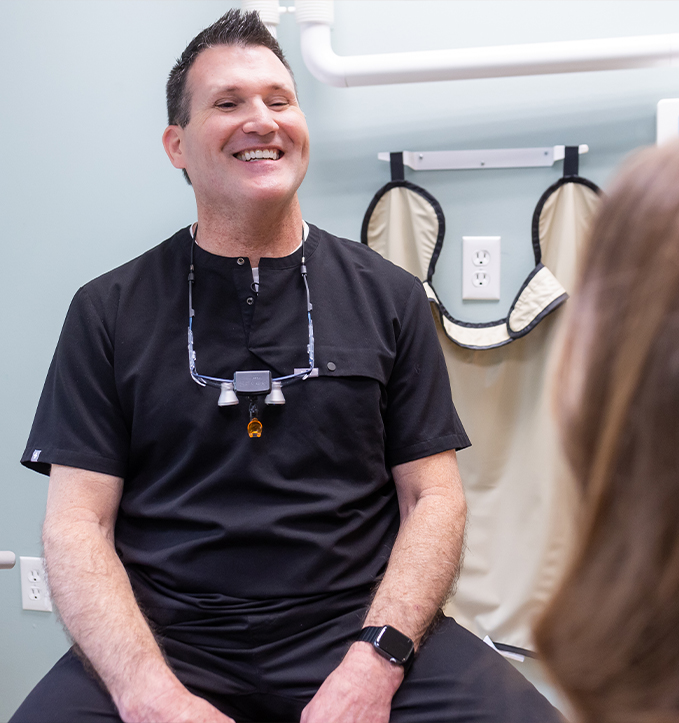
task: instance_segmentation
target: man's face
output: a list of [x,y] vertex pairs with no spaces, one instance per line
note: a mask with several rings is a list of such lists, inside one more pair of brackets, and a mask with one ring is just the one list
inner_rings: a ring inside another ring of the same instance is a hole
[[305,175],[308,166],[309,140],[305,118],[298,105],[291,76],[279,59],[267,48],[260,46],[216,46],[202,52],[189,70],[187,84],[190,101],[190,121],[184,129],[172,125],[165,131],[164,144],[174,166],[186,169],[199,202],[215,207],[240,205],[261,201],[269,201],[275,204],[289,202],[294,196]]

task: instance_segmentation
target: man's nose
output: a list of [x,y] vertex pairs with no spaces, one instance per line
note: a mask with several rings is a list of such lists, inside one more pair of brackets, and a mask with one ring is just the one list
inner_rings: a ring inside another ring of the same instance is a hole
[[266,135],[275,131],[279,128],[275,120],[273,112],[263,101],[256,101],[248,106],[248,116],[243,125],[243,131],[247,133],[255,133],[259,135]]

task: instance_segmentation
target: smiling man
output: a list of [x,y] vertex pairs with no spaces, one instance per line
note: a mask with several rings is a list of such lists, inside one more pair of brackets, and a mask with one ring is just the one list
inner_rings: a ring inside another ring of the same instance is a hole
[[421,282],[361,245],[335,237],[303,221],[297,195],[309,160],[309,136],[289,68],[278,46],[256,15],[231,11],[191,41],[171,73],[167,88],[169,124],[162,141],[172,164],[185,173],[195,192],[198,220],[137,259],[87,284],[76,294],[63,328],[22,463],[51,477],[43,536],[52,594],[75,645],[42,680],[13,717],[13,722],[155,722],[302,721],[306,723],[547,722],[559,720],[555,710],[495,652],[439,612],[459,569],[466,509],[454,451],[469,444],[452,404],[446,370]]

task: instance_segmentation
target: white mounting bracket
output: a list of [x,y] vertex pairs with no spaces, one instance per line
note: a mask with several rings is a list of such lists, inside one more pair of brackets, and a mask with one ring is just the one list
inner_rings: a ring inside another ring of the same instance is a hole
[[675,98],[673,99],[663,99],[658,102],[657,107],[657,116],[656,143],[660,145],[679,136],[679,99]]
[[0,551],[0,569],[9,569],[13,568],[16,562],[16,557],[14,553],[10,551]]
[[[458,170],[500,168],[511,168],[551,166],[557,161],[565,159],[565,145],[558,145],[553,147],[531,148],[475,150],[439,151],[425,151],[419,152],[403,151],[403,164],[416,171],[431,170]],[[379,152],[378,159],[382,161],[390,161],[390,152]],[[582,143],[579,147],[579,153],[583,154],[589,151],[588,145]]]

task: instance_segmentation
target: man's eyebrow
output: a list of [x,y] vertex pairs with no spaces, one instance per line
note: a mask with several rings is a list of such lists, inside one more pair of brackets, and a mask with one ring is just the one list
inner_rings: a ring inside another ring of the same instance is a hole
[[[238,92],[242,90],[242,86],[234,85],[230,85],[226,86],[215,86],[211,89],[211,93]],[[280,90],[288,92],[294,93],[292,86],[284,85],[275,83],[266,87],[266,91],[276,91]]]

